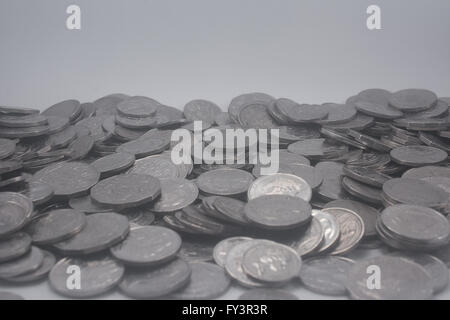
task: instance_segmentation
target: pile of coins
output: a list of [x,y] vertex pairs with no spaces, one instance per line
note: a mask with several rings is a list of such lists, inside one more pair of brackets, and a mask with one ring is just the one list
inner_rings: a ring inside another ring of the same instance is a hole
[[[392,93],[382,89],[369,89],[349,98],[344,104],[327,103],[320,105],[301,104],[286,98],[276,99],[264,93],[243,94],[231,100],[227,113],[207,100],[192,100],[181,111],[146,97],[112,94],[90,103],[69,100],[58,103],[41,112],[34,109],[0,107],[0,280],[9,284],[48,281],[55,292],[67,297],[88,299],[117,289],[132,298],[211,299],[225,295],[232,282],[249,289],[239,299],[298,299],[285,286],[298,286],[328,296],[347,296],[354,299],[428,299],[447,287],[450,262],[450,224],[446,216],[450,211],[450,169],[447,164],[450,147],[449,98],[438,98],[431,90],[409,89]],[[279,171],[271,175],[262,175],[265,163],[174,163],[171,158],[172,132],[180,128],[194,131],[194,121],[202,121],[202,130],[210,129],[279,129]],[[364,251],[385,247],[387,252],[368,259],[352,259],[347,255],[355,248]],[[382,274],[381,286],[375,289],[367,287],[367,267],[377,266]],[[66,284],[72,267],[80,268],[80,288],[74,289]],[[0,292],[0,299],[19,299],[14,293]]]

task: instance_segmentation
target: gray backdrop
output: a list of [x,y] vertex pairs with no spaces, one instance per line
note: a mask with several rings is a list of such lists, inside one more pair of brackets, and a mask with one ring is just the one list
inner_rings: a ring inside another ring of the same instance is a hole
[[[169,105],[180,107],[193,98],[208,98],[225,108],[232,97],[244,92],[263,91],[278,97],[289,97],[301,102],[315,103],[330,101],[338,102],[363,89],[371,87],[382,87],[393,90],[409,87],[426,87],[441,95],[450,95],[450,0],[347,0],[343,1],[327,0],[176,0],[0,0],[0,104],[43,108],[64,99],[76,98],[82,101],[90,101],[109,93],[118,92],[151,96]],[[82,11],[82,31],[70,31],[65,28],[66,9],[69,4],[78,4]],[[382,10],[382,31],[369,31],[366,27],[366,8],[371,4],[378,4]]]

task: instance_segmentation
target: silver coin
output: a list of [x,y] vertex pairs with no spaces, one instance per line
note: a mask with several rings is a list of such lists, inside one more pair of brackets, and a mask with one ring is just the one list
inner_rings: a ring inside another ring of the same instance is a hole
[[203,192],[207,194],[221,195],[225,196],[230,195],[237,195],[245,193],[248,189],[254,178],[251,174],[245,171],[237,169],[218,169],[203,173],[197,178],[196,183],[199,189]]
[[339,226],[340,233],[340,237],[336,246],[332,250],[330,254],[335,255],[346,253],[353,249],[358,245],[362,238],[364,234],[364,223],[360,216],[354,212],[350,210],[342,208],[327,208],[322,210],[322,212],[330,214],[334,216]]
[[298,276],[302,264],[302,260],[295,250],[287,246],[276,243],[265,243],[253,246],[244,253],[242,261],[242,267],[245,273],[252,278],[262,282],[275,283],[284,283]]
[[27,233],[19,232],[7,237],[0,240],[0,263],[12,260],[21,256],[28,252],[30,250],[32,239]]
[[170,144],[170,140],[163,136],[154,135],[150,137],[145,139],[141,137],[140,138],[123,144],[117,147],[116,151],[126,153],[133,154],[137,158],[141,158],[155,154],[160,153],[168,148]]
[[246,237],[230,237],[232,238],[227,238],[221,241],[214,247],[213,256],[215,263],[221,267],[225,267],[226,258],[228,254],[229,251],[235,246],[239,244],[253,239]]
[[191,275],[191,268],[188,263],[181,259],[176,259],[164,265],[153,268],[136,268],[131,270],[127,270],[123,279],[119,286],[122,292],[131,297],[139,299],[151,299],[166,296],[174,292],[181,290],[189,283]]
[[201,241],[197,239],[183,239],[182,245],[178,254],[179,257],[189,262],[208,262],[213,260],[213,252],[215,243],[208,241]]
[[193,121],[198,120],[205,121],[209,123],[214,123],[217,114],[221,113],[221,109],[215,104],[209,101],[203,100],[194,100],[187,103],[184,107],[184,114],[187,119]]
[[161,193],[161,184],[158,179],[148,175],[126,174],[114,176],[101,181],[92,188],[91,193],[92,199],[98,204],[111,207],[119,210],[131,207],[135,207],[155,200]]
[[27,197],[23,195],[18,193],[8,192],[0,192],[0,236],[6,236],[15,232],[21,229],[31,217],[33,212],[33,204],[31,200]]
[[423,111],[429,109],[437,103],[437,98],[436,94],[428,90],[420,89],[406,89],[394,93],[390,96],[389,100],[389,104],[395,108],[407,112],[414,112]]
[[69,201],[69,205],[71,208],[87,214],[94,213],[106,212],[110,212],[111,210],[109,207],[100,205],[93,202],[91,197],[88,194],[87,196],[75,198],[71,198]]
[[135,97],[130,97],[124,100],[117,104],[116,108],[119,113],[127,117],[138,118],[145,117],[149,117],[155,114],[157,109],[161,104],[158,102],[150,98],[141,96],[133,96]]
[[92,166],[79,162],[63,162],[51,165],[37,172],[34,176],[33,180],[42,182],[53,188],[55,196],[64,197],[76,197],[87,193],[89,189],[97,183],[100,175]]
[[7,139],[0,139],[0,159],[4,159],[7,158],[13,154],[15,154],[14,153],[16,149],[16,144],[14,141]]
[[[433,285],[431,277],[424,268],[412,261],[396,257],[384,256],[379,256],[355,263],[349,272],[346,286],[352,299],[367,300],[422,300],[431,298],[433,291]],[[375,290],[367,286],[368,275],[367,271],[370,266],[375,266],[379,268],[381,275],[380,288]]]
[[230,285],[230,280],[222,268],[214,264],[202,262],[191,262],[190,264],[191,272],[191,280],[183,289],[173,293],[172,297],[176,299],[189,300],[200,300],[213,299],[219,297],[227,291]]
[[265,195],[249,200],[244,209],[245,217],[252,223],[259,227],[272,230],[280,230],[291,229],[305,224],[310,221],[312,208],[309,203],[300,198],[294,196],[274,194],[276,195]]
[[91,163],[91,164],[100,174],[102,178],[110,176],[116,174],[121,173],[131,167],[135,162],[135,158],[133,155],[125,153],[113,153],[113,154],[103,157]]
[[324,236],[323,241],[319,247],[316,250],[317,253],[327,252],[331,248],[336,245],[340,237],[340,226],[334,216],[328,213],[317,210],[312,210],[312,216],[319,221],[324,232]]
[[32,237],[33,243],[40,245],[46,245],[59,242],[69,238],[80,232],[86,225],[86,218],[84,214],[78,211],[70,209],[61,209],[48,212],[33,220],[26,228],[27,233]]
[[55,104],[51,106],[42,112],[43,115],[48,116],[53,116],[66,117],[70,119],[72,121],[76,119],[80,114],[81,113],[81,109],[80,102],[76,100],[72,99],[70,100],[66,100]]
[[135,266],[152,266],[166,262],[174,258],[181,247],[181,238],[177,233],[167,228],[156,226],[149,226],[145,227],[140,227],[132,228],[126,239],[122,242],[109,249],[111,254],[116,258],[125,264]]
[[410,169],[403,173],[402,178],[407,178],[420,179],[430,177],[443,177],[450,178],[450,168],[446,167],[432,166],[422,166],[424,167],[414,168]]
[[341,163],[327,161],[323,162],[319,162],[315,167],[321,173],[323,177],[323,181],[317,191],[319,196],[324,199],[330,201],[345,198],[345,195],[341,183],[341,179],[344,174],[343,169],[344,165]]
[[[114,260],[107,256],[100,257],[66,258],[58,261],[49,274],[50,287],[58,293],[68,297],[81,298],[87,298],[99,295],[112,289],[119,284],[123,276],[125,270],[121,263]],[[73,289],[67,285],[71,273],[67,271],[73,266],[78,267],[81,275],[80,280],[80,285],[79,289]]]
[[144,174],[153,176],[159,179],[180,178],[178,169],[177,165],[173,163],[169,157],[162,155],[153,155],[155,156],[150,156],[137,160],[133,166],[133,167],[128,170],[128,173],[139,174]]
[[428,272],[432,279],[433,283],[434,293],[438,293],[444,290],[448,286],[449,278],[449,272],[446,264],[437,258],[431,255],[427,254],[420,253],[402,252],[395,252],[388,254],[391,256],[398,257],[410,260],[420,265]]
[[230,114],[230,118],[235,122],[237,122],[240,111],[243,107],[249,104],[258,103],[262,103],[268,105],[274,101],[275,99],[269,95],[264,93],[246,93],[248,94],[243,94],[232,99],[228,109],[228,113]]
[[9,261],[0,264],[0,278],[9,278],[19,276],[37,270],[41,266],[44,257],[42,251],[38,248],[33,246],[29,252],[22,256],[16,259]]
[[35,181],[31,181],[26,185],[26,189],[21,192],[23,194],[31,200],[35,206],[40,205],[41,205],[47,202],[53,197],[54,193],[54,191],[52,187],[44,183],[39,182]]
[[161,185],[161,196],[153,205],[151,210],[155,212],[173,212],[181,209],[193,203],[197,199],[198,193],[198,189],[195,183],[191,181],[184,179],[160,179]]
[[275,174],[273,175],[260,177],[253,182],[248,189],[247,198],[251,200],[264,195],[288,195],[301,198],[307,202],[311,201],[312,193],[312,189],[305,180],[301,178],[294,175],[288,174]]
[[346,282],[349,271],[355,262],[345,257],[327,256],[323,257],[317,257],[308,259],[303,262],[299,275],[300,279],[305,286],[309,289],[320,294],[337,296],[346,294]]
[[324,237],[324,231],[320,222],[318,219],[313,217],[310,224],[299,239],[294,242],[291,246],[296,250],[298,254],[302,257],[312,253],[319,248],[323,241]]
[[129,232],[129,225],[128,220],[125,216],[114,213],[98,213],[87,216],[87,224],[81,231],[71,238],[53,245],[56,249],[65,254],[70,255],[88,254],[101,251],[110,247],[111,247],[125,239]]
[[11,277],[6,279],[8,282],[17,283],[25,283],[34,282],[42,279],[46,277],[55,264],[56,260],[55,256],[49,251],[41,250],[43,255],[43,260],[41,266],[37,269],[31,272],[26,273],[15,277]]
[[403,146],[405,147],[394,148],[390,153],[392,160],[398,164],[412,166],[412,167],[419,166],[438,164],[446,160],[448,156],[446,152],[437,148],[426,146]]

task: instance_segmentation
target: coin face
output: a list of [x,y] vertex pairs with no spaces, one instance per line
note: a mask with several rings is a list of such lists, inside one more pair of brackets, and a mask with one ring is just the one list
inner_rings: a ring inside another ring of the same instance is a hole
[[167,228],[156,226],[148,226],[144,227],[140,227],[132,228],[126,239],[110,249],[112,255],[119,260],[126,264],[136,266],[150,266],[163,263],[175,257],[181,246],[182,241],[179,235],[175,232]]
[[342,254],[348,252],[357,246],[364,234],[364,223],[360,216],[354,212],[350,210],[342,208],[328,208],[321,211],[333,215],[339,225],[340,237],[336,246],[332,249],[331,254],[336,255]]
[[86,217],[86,226],[78,233],[67,240],[54,244],[54,247],[63,254],[74,255],[88,254],[98,252],[108,248],[124,240],[129,232],[129,225],[128,220],[125,216],[114,213],[96,213]]
[[21,275],[13,277],[7,279],[8,282],[13,283],[30,283],[45,278],[56,263],[56,259],[54,255],[49,251],[41,250],[43,255],[43,259],[42,263],[39,268],[33,271],[25,273]]
[[79,162],[64,162],[51,165],[37,172],[34,176],[33,180],[45,183],[46,184],[53,188],[55,196],[64,197],[73,197],[86,194],[90,188],[98,182],[100,175],[92,166]]
[[111,208],[122,209],[138,206],[155,200],[161,194],[161,185],[159,180],[149,175],[125,174],[121,174],[101,181],[92,188],[91,193],[92,199],[97,203]]
[[208,123],[214,123],[217,114],[221,113],[221,109],[215,104],[209,101],[200,99],[198,100],[194,100],[187,103],[184,108],[184,114],[187,119],[192,121],[199,120],[204,121]]
[[311,218],[312,207],[307,202],[297,197],[282,195],[266,195],[250,200],[244,208],[245,216],[247,219],[258,227],[277,230],[294,228],[302,225],[308,222]]
[[213,299],[219,297],[227,291],[230,285],[230,280],[222,268],[214,264],[202,262],[190,262],[191,274],[191,278],[189,283],[183,289],[173,293],[172,297],[176,299],[185,300],[190,300]]
[[40,245],[46,245],[59,242],[69,238],[80,232],[86,225],[86,218],[84,213],[70,209],[61,209],[48,212],[38,218],[34,219],[27,227],[27,232],[32,238],[34,243]]
[[[346,287],[350,294],[351,298],[362,300],[374,299],[381,300],[416,300],[429,299],[433,291],[433,286],[431,277],[424,268],[414,262],[396,257],[384,256],[380,256],[355,263],[349,272]],[[370,289],[367,285],[367,271],[369,266],[377,266],[383,277],[380,282],[380,288],[376,290]]]
[[447,159],[447,152],[433,147],[423,146],[408,146],[404,147],[400,147],[392,150],[390,154],[393,161],[397,162],[397,163],[414,167],[419,166],[438,164]]
[[393,93],[389,100],[389,104],[395,108],[407,112],[416,112],[425,110],[429,109],[437,103],[437,98],[436,94],[428,90],[420,89],[406,89]]
[[[57,262],[49,274],[49,281],[52,288],[57,292],[67,297],[82,298],[92,297],[106,292],[115,287],[121,280],[125,271],[122,264],[106,256],[99,257],[79,258],[65,258]],[[71,274],[66,271],[74,267],[78,267],[82,276],[80,278],[80,289],[74,290],[67,286],[67,281]]]
[[308,259],[304,261],[299,274],[300,279],[305,286],[310,290],[320,294],[337,296],[346,294],[346,283],[348,274],[355,262],[347,258],[334,256],[325,256],[323,257],[317,257]]
[[245,193],[254,179],[252,175],[245,171],[237,169],[218,169],[202,173],[197,179],[196,183],[199,189],[206,194],[227,196],[230,195],[237,195]]
[[271,244],[266,243],[253,246],[244,253],[242,264],[243,270],[251,277],[260,281],[272,283],[283,283],[297,276],[301,267],[301,259],[297,252],[289,247],[279,244],[273,243]]
[[304,179],[293,175],[280,173],[272,175],[260,177],[251,184],[248,190],[247,196],[250,201],[261,196],[276,195],[284,195],[297,197],[309,202],[312,196],[312,189]]
[[0,236],[6,236],[15,232],[16,231],[21,229],[32,215],[33,211],[33,204],[31,200],[27,197],[23,195],[18,193],[6,192],[0,192]]
[[191,277],[191,268],[188,263],[181,259],[176,259],[158,268],[151,268],[127,270],[124,277],[119,286],[122,292],[131,297],[138,299],[149,299],[167,296],[172,293],[183,289],[188,283]]
[[154,203],[152,207],[152,211],[157,212],[173,212],[181,209],[188,206],[196,200],[198,195],[198,189],[195,183],[191,181],[184,179],[161,179],[161,197]]
[[233,238],[228,238],[221,241],[214,247],[213,257],[216,264],[222,267],[224,267],[228,253],[233,247],[241,243],[242,243],[252,239],[251,238],[245,237],[231,237]]

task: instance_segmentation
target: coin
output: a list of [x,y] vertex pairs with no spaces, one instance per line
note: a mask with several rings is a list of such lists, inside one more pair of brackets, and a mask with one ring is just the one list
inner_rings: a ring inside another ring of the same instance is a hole
[[436,94],[428,90],[420,89],[407,89],[396,92],[392,94],[389,100],[389,104],[395,108],[407,112],[414,112],[423,111],[429,109],[437,103],[437,98]]
[[192,203],[197,199],[198,193],[198,189],[195,183],[191,181],[184,179],[160,179],[161,187],[161,197],[154,203],[152,207],[152,211],[157,212],[172,212],[186,207]]
[[344,174],[343,169],[344,165],[340,163],[334,162],[324,161],[326,162],[320,162],[314,167],[321,173],[323,177],[323,181],[318,190],[318,195],[322,198],[329,201],[345,198],[345,194],[342,188],[341,182],[341,178]]
[[292,196],[276,194],[278,195],[264,195],[250,200],[244,208],[245,216],[252,223],[259,227],[272,230],[282,230],[294,228],[305,224],[310,221],[312,208],[307,202],[300,198]]
[[323,125],[338,124],[344,123],[350,121],[356,117],[357,111],[353,105],[343,104],[327,103],[320,106],[328,112],[327,117],[321,120],[315,121],[318,123]]
[[376,169],[364,167],[346,165],[342,168],[345,175],[353,179],[365,184],[376,187],[381,187],[386,182],[391,179],[391,177],[382,173],[378,172]]
[[263,176],[255,180],[248,189],[247,196],[250,201],[261,196],[276,195],[282,195],[298,197],[308,202],[311,200],[312,194],[312,189],[304,179],[290,174],[283,174],[279,173],[268,176]]
[[232,99],[229,106],[228,111],[231,119],[235,122],[237,122],[240,111],[243,107],[249,104],[257,103],[261,103],[267,105],[273,102],[275,99],[268,94],[256,92],[257,93],[249,93],[240,95]]
[[237,195],[245,193],[254,179],[252,175],[245,171],[237,169],[218,169],[203,173],[197,178],[196,183],[200,191],[209,194],[220,195],[224,196],[231,195]]
[[92,203],[92,199],[89,195],[87,196],[76,198],[71,198],[69,201],[69,206],[73,209],[89,214],[89,213],[93,213],[108,212],[112,210],[108,207],[99,205],[93,202]]
[[180,290],[187,285],[190,280],[191,274],[191,268],[188,263],[181,259],[176,259],[164,265],[152,268],[143,268],[127,269],[124,277],[119,286],[123,293],[131,297],[139,299],[149,299],[163,297]]
[[336,200],[326,204],[324,208],[342,208],[347,209],[359,215],[362,219],[364,223],[364,237],[373,237],[377,235],[376,228],[376,223],[379,213],[376,209],[364,203],[352,200]]
[[181,238],[177,233],[167,228],[156,226],[147,226],[145,227],[140,227],[132,228],[126,239],[122,242],[116,245],[110,249],[111,254],[116,258],[125,264],[135,266],[152,266],[166,262],[174,258],[181,247]]
[[252,278],[262,282],[275,283],[281,283],[289,281],[298,275],[302,264],[302,260],[295,250],[287,246],[275,243],[265,243],[250,247],[244,254],[242,262],[242,267],[245,273]]
[[302,236],[291,245],[297,252],[300,257],[302,257],[312,253],[320,246],[323,241],[324,237],[324,231],[318,219],[313,217],[310,224]]
[[389,254],[391,256],[403,258],[414,262],[420,265],[428,272],[432,279],[434,291],[434,293],[438,293],[444,290],[448,285],[449,280],[449,276],[448,269],[444,262],[433,256],[428,254],[407,252],[394,252]]
[[316,250],[317,253],[321,253],[325,252],[329,250],[335,246],[339,240],[340,236],[340,226],[338,223],[336,218],[332,215],[328,213],[317,210],[312,210],[312,217],[318,220],[324,233],[323,241],[320,245]]
[[27,226],[26,231],[32,238],[34,244],[41,245],[46,245],[56,243],[70,238],[81,231],[86,225],[86,218],[84,214],[78,211],[70,209],[61,209],[59,210],[49,211],[35,219]]
[[137,160],[134,164],[128,171],[128,173],[139,174],[143,174],[150,175],[159,179],[182,178],[179,174],[178,166],[173,163],[170,157],[162,155],[153,155]]
[[91,196],[93,201],[101,205],[107,206],[118,210],[138,206],[155,200],[161,193],[161,185],[158,179],[148,175],[126,174],[122,174],[105,179],[96,184],[91,191]]
[[10,156],[15,152],[16,148],[16,142],[15,144],[12,140],[6,139],[0,139],[0,159],[4,159],[9,157]]
[[272,300],[270,301],[277,300],[298,300],[297,296],[287,291],[278,289],[255,288],[255,289],[248,290],[239,296],[238,300],[253,300],[251,301],[260,300],[265,300],[263,301]]
[[54,194],[54,190],[48,185],[44,183],[34,181],[30,181],[26,186],[26,189],[21,192],[23,194],[31,200],[35,206],[40,205],[41,205],[47,202],[52,198]]
[[450,178],[450,168],[446,167],[430,166],[422,166],[424,167],[414,168],[410,169],[403,173],[402,178],[409,178],[420,179],[428,177],[443,177]]
[[252,239],[248,237],[230,237],[232,238],[227,238],[221,241],[214,247],[213,256],[215,263],[221,267],[225,267],[226,258],[228,254],[228,253],[234,246]]
[[189,263],[191,270],[191,279],[187,285],[181,290],[177,291],[172,294],[172,298],[183,300],[198,300],[213,299],[219,297],[227,291],[230,285],[230,279],[225,273],[223,269],[216,265],[210,263],[200,262],[193,262]]
[[19,257],[25,255],[30,249],[32,240],[28,234],[21,232],[19,232],[7,237],[0,240],[0,263],[12,260]]
[[298,123],[302,123],[320,120],[325,119],[328,115],[328,110],[317,105],[299,104],[289,99],[283,98],[276,100],[275,105],[276,109],[286,117],[292,122]]
[[438,164],[446,160],[448,156],[446,151],[441,150],[433,147],[423,146],[406,146],[393,149],[390,154],[393,161],[397,162],[399,164],[406,165],[414,167],[419,166]]
[[101,178],[109,177],[121,173],[125,171],[132,166],[135,162],[135,158],[133,155],[125,153],[113,153],[113,154],[103,157],[91,163],[91,164],[100,174]]
[[41,250],[43,255],[43,260],[41,266],[37,269],[31,272],[26,273],[18,276],[7,278],[6,280],[11,283],[25,283],[34,282],[42,279],[46,277],[55,264],[56,263],[56,259],[54,255],[48,251]]
[[368,202],[377,205],[382,205],[381,189],[376,188],[359,182],[348,177],[343,177],[341,182],[343,187],[348,193],[357,198]]
[[66,117],[70,119],[72,121],[76,119],[79,115],[81,113],[81,109],[80,102],[72,99],[73,100],[66,100],[53,105],[48,108],[42,112],[43,115],[48,116],[53,116]]
[[135,97],[130,97],[120,102],[116,105],[117,111],[124,116],[134,118],[149,117],[155,114],[157,109],[160,105],[160,103],[150,98],[146,97],[138,96],[133,96]]
[[0,278],[9,278],[19,276],[37,270],[41,266],[44,257],[42,252],[38,247],[32,246],[29,252],[22,256],[13,260],[8,261],[0,264]]
[[37,172],[32,180],[42,182],[50,186],[54,191],[54,195],[60,197],[73,197],[80,196],[87,193],[91,187],[97,183],[100,175],[92,166],[79,162],[63,162],[50,165]]
[[27,222],[29,218],[31,218],[33,211],[33,204],[31,200],[27,197],[18,193],[8,192],[0,192],[0,236],[6,236],[11,234],[21,229]]
[[[351,298],[362,300],[374,299],[381,300],[417,300],[428,299],[432,296],[433,290],[433,284],[430,276],[423,267],[411,261],[396,257],[384,256],[379,256],[355,263],[349,272],[346,287],[350,294]],[[374,290],[367,286],[367,271],[370,266],[376,266],[382,276],[380,283],[380,287]]]
[[183,238],[182,245],[178,254],[179,257],[187,261],[194,262],[208,262],[213,260],[213,253],[215,242],[207,241],[199,239],[189,239]]
[[166,139],[166,137],[154,135],[145,139],[141,137],[141,138],[125,143],[117,147],[116,151],[119,152],[128,153],[133,155],[137,158],[141,158],[152,155],[152,154],[156,154],[160,153],[168,148],[170,144],[170,140]]
[[199,120],[204,121],[210,123],[214,123],[217,114],[221,113],[221,109],[215,104],[209,101],[200,99],[198,100],[193,100],[187,103],[184,107],[184,114],[187,119],[192,121]]
[[347,258],[335,256],[325,256],[323,257],[317,257],[308,259],[303,261],[302,267],[299,273],[299,277],[303,284],[310,290],[320,294],[338,296],[346,294],[346,283],[348,274],[355,262]]
[[241,201],[237,199],[227,197],[215,196],[212,203],[213,209],[219,213],[216,217],[235,223],[243,225],[247,225],[248,221],[245,216],[245,212],[244,210],[245,206],[245,202]]
[[[107,256],[94,257],[74,258],[65,258],[57,262],[49,274],[49,281],[52,289],[58,293],[68,297],[79,298],[87,298],[99,295],[110,290],[120,283],[124,273],[124,267],[118,262]],[[75,289],[67,285],[70,277],[76,269],[74,268],[78,268],[80,276],[80,283],[79,288]]]
[[57,243],[53,245],[57,250],[64,254],[71,255],[75,255],[88,254],[104,250],[124,240],[128,234],[129,230],[129,224],[127,219],[125,216],[114,213],[96,213],[86,217],[87,222],[85,227],[78,233],[67,240]]

